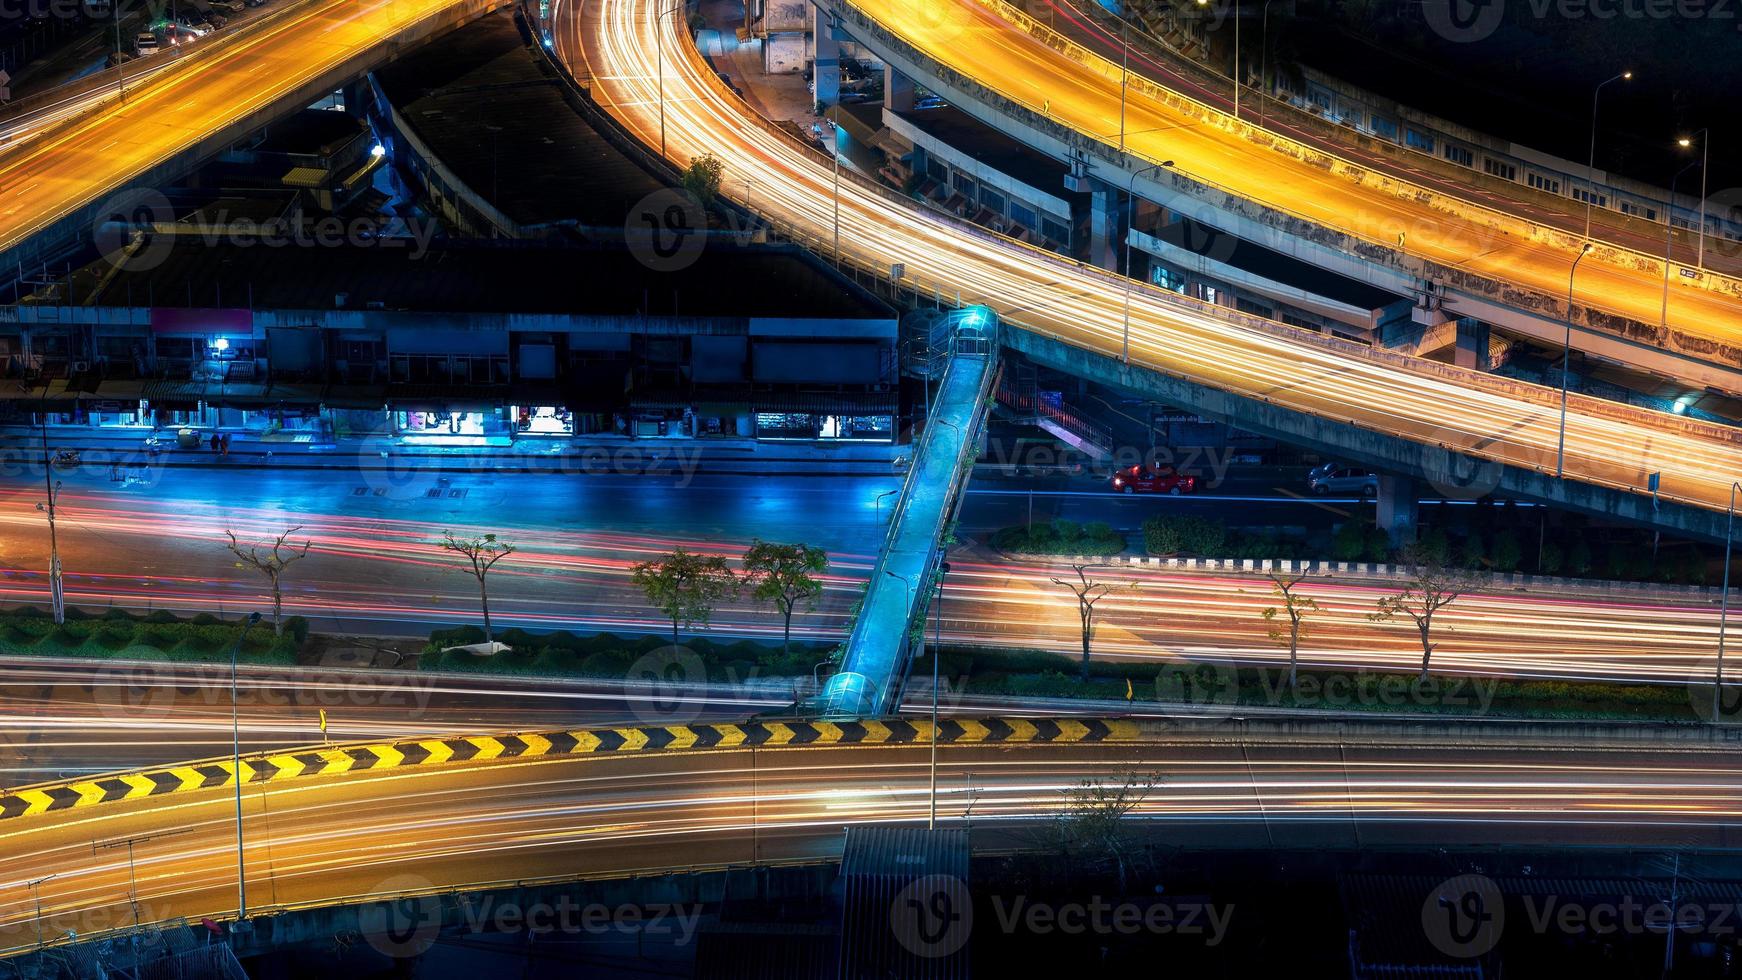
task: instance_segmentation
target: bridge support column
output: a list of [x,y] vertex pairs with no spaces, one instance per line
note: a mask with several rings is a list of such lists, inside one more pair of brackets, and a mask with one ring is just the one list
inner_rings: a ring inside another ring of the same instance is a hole
[[1125,218],[1123,192],[1096,180],[1092,185],[1089,197],[1090,238],[1085,262],[1112,271],[1120,271],[1123,251],[1123,234]]
[[819,6],[812,4],[813,67],[814,95],[816,101],[825,107],[837,104],[839,100],[840,84],[839,44],[835,32],[833,16]]
[[1490,369],[1489,344],[1489,328],[1487,324],[1473,318],[1465,317],[1458,319],[1454,360],[1455,366],[1485,371]]
[[1381,475],[1379,479],[1376,514],[1377,525],[1385,532],[1393,546],[1403,546],[1413,543],[1416,537],[1418,513],[1418,490],[1414,478],[1385,475]]
[[911,78],[901,73],[891,66],[885,64],[884,75],[884,107],[899,112],[913,110],[915,85]]

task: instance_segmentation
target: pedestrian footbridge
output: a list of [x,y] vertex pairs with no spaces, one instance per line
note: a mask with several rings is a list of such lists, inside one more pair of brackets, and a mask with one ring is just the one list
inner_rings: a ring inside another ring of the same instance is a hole
[[912,645],[936,582],[944,538],[972,468],[972,454],[992,400],[998,365],[995,314],[981,306],[953,313],[948,360],[923,429],[913,443],[913,459],[892,514],[886,538],[849,637],[841,671],[830,678],[811,708],[822,715],[858,717],[883,715],[897,704]]

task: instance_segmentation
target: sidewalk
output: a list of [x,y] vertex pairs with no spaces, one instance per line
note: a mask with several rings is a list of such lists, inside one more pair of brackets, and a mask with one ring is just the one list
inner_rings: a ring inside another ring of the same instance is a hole
[[[100,430],[82,426],[49,426],[49,452],[78,451],[81,466],[255,468],[319,470],[432,470],[450,472],[543,472],[582,475],[603,474],[687,476],[705,472],[773,475],[896,476],[895,459],[906,451],[899,445],[851,443],[836,446],[729,439],[632,438],[594,435],[576,438],[523,436],[507,447],[409,445],[384,433],[325,439],[311,433],[264,434],[225,429],[233,438],[227,455],[209,447],[210,428],[200,430],[205,437],[197,449],[176,447],[173,428],[158,431],[161,451],[152,455],[145,446],[150,430]],[[41,428],[15,426],[0,428],[0,453],[10,459],[39,464],[43,453]]]

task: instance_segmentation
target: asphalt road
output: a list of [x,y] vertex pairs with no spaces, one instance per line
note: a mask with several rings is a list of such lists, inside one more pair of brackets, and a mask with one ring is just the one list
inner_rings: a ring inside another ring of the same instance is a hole
[[[341,634],[424,635],[431,626],[476,621],[474,581],[435,545],[443,532],[500,534],[521,548],[492,573],[492,607],[502,625],[645,633],[670,629],[628,579],[631,565],[679,545],[736,559],[755,537],[805,541],[827,549],[833,562],[818,606],[795,617],[795,636],[839,639],[881,537],[879,494],[894,487],[895,479],[697,477],[685,487],[634,477],[564,477],[533,474],[454,476],[452,482],[375,495],[366,474],[350,479],[306,473],[163,470],[155,484],[116,488],[101,474],[71,473],[62,494],[58,529],[70,603],[87,607],[167,608],[238,615],[265,606],[264,578],[226,551],[226,528],[252,544],[299,525],[292,542],[310,541],[309,554],[285,574],[287,611],[309,615],[318,631]],[[1704,671],[1716,639],[1716,617],[1711,607],[1590,595],[1509,593],[1466,596],[1439,614],[1435,665],[1445,670],[1583,677],[1641,677],[1679,684]],[[1096,655],[1171,661],[1219,657],[1276,663],[1283,656],[1260,613],[1273,602],[1265,578],[1146,569],[1105,569],[1093,573],[1118,588],[1097,606]],[[1056,581],[1068,568],[998,559],[980,546],[987,529],[1026,519],[1027,492],[988,480],[969,502],[941,608],[945,639],[958,642],[1075,653],[1081,643],[1075,598]],[[1306,663],[1409,669],[1420,659],[1412,628],[1367,619],[1387,586],[1351,578],[1308,585],[1320,607],[1301,650]],[[47,553],[38,487],[16,481],[0,486],[0,601],[43,603]],[[1154,509],[1219,507],[1277,522],[1324,513],[1324,501],[1253,504],[1091,494],[1035,497],[1037,518],[1049,512],[1131,526]],[[773,638],[781,626],[774,610],[740,597],[723,604],[702,636]]]
[[[838,856],[847,823],[921,820],[928,802],[926,746],[862,746],[683,752],[464,763],[254,785],[244,795],[249,906],[257,913],[276,907],[548,877],[598,875]],[[1210,729],[1161,735],[1152,743],[945,747],[939,754],[939,815],[946,826],[968,825],[988,840],[1034,839],[1025,821],[1058,810],[1065,791],[1086,781],[1122,781],[1127,773],[1154,774],[1159,781],[1131,818],[1165,822],[1169,839],[1234,847],[1422,844],[1734,846],[1742,775],[1730,752],[1643,744],[1633,748],[1444,742],[1410,736],[1257,734],[1235,740]],[[29,947],[37,937],[34,898],[40,895],[44,936],[90,935],[131,921],[233,916],[237,901],[234,801],[227,787],[180,796],[139,800],[14,819],[0,829],[0,949]]]

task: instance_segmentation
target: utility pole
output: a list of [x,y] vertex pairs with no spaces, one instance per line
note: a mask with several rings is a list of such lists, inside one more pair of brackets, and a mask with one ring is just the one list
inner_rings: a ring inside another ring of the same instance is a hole
[[242,794],[243,776],[239,751],[239,722],[237,676],[237,663],[241,646],[249,630],[258,623],[261,617],[257,611],[248,616],[231,649],[231,675],[233,750],[233,779],[235,787],[236,841],[238,873],[238,926],[247,919],[243,827],[243,805]]

